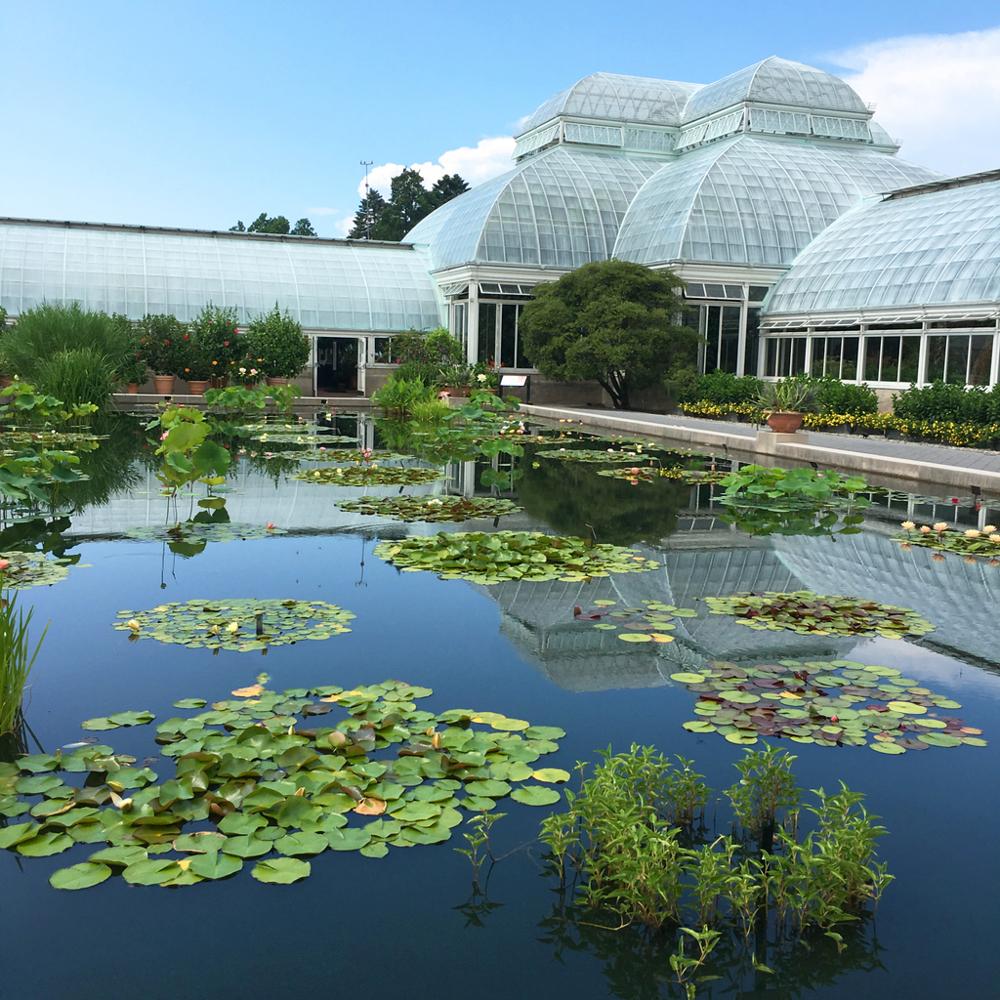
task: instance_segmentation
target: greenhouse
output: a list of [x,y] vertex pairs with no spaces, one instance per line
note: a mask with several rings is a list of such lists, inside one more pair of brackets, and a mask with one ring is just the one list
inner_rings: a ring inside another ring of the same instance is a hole
[[767,348],[763,373],[772,377],[806,371],[892,388],[941,380],[958,385],[985,386],[998,382],[1000,319],[1000,170],[908,188],[866,202],[843,216],[804,250],[764,303]]

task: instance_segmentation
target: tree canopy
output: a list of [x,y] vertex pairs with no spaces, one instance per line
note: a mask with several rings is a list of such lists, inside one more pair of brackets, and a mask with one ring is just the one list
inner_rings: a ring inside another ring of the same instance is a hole
[[228,231],[239,232],[283,234],[309,236],[317,236],[316,232],[308,218],[300,218],[292,227],[287,218],[282,215],[271,217],[262,211],[256,219],[247,226],[240,220]]
[[468,189],[468,185],[459,174],[444,175],[428,190],[421,174],[416,169],[406,168],[391,179],[390,196],[387,201],[377,189],[371,189],[359,204],[348,238],[399,241],[423,218],[436,208]]
[[540,371],[548,377],[562,381],[595,380],[608,392],[615,408],[628,408],[631,391],[659,382],[668,370],[695,361],[698,333],[674,322],[683,307],[679,294],[681,283],[671,272],[651,270],[641,265],[615,260],[587,264],[535,289],[535,298],[524,306],[518,325],[525,342],[525,352]]

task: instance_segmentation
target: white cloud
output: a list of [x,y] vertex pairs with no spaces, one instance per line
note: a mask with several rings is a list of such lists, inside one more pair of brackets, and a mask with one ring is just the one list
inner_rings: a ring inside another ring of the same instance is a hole
[[901,155],[909,160],[953,175],[1000,168],[1000,27],[953,34],[895,37],[869,43],[831,56],[831,61],[854,72],[844,76],[863,98],[875,104],[875,118],[902,146]]
[[[436,160],[409,164],[411,168],[420,171],[428,188],[445,174],[458,173],[472,186],[505,172],[511,168],[514,145],[513,137],[504,136],[481,139],[474,147],[465,146],[443,152]],[[375,166],[369,170],[368,182],[371,187],[376,188],[385,196],[389,195],[391,178],[404,170],[404,165],[392,162]],[[358,183],[358,193],[364,196],[364,177]]]
[[353,227],[354,219],[354,214],[343,217],[335,222],[334,227],[337,237],[347,237]]

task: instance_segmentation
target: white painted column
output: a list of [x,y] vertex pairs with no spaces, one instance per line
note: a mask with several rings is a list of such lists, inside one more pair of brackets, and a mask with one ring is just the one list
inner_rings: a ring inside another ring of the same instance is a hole
[[466,359],[468,363],[473,364],[477,361],[478,353],[479,325],[478,281],[472,280],[469,285],[469,295],[466,321],[467,339],[467,350]]

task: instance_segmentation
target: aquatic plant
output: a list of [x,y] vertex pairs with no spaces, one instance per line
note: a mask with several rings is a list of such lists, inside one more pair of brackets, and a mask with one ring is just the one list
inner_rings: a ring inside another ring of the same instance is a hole
[[633,449],[609,448],[605,450],[592,449],[563,448],[537,451],[536,456],[542,458],[547,458],[562,461],[605,464],[616,463],[634,463],[641,460],[656,461],[651,455],[644,454],[641,445]]
[[294,475],[296,479],[318,484],[348,486],[407,485],[423,484],[439,480],[442,476],[439,470],[420,467],[386,466],[373,463],[354,467],[328,467],[304,470]]
[[170,495],[175,495],[179,489],[195,482],[201,482],[211,486],[223,483],[231,461],[229,452],[209,437],[212,429],[203,412],[195,408],[170,405],[147,427],[161,429],[160,442],[156,450],[161,462],[157,476]]
[[409,419],[415,406],[433,400],[436,394],[435,389],[418,378],[407,378],[396,373],[372,395],[372,404],[394,419]]
[[153,526],[135,527],[128,530],[127,537],[139,541],[159,541],[168,543],[171,551],[186,557],[198,554],[211,542],[247,541],[286,534],[285,530],[269,522],[265,525],[232,522],[227,519],[219,520],[199,520],[200,514],[195,518],[172,524]]
[[697,617],[696,610],[682,608],[656,601],[642,602],[639,606],[620,608],[617,601],[609,599],[594,600],[592,607],[585,608],[576,605],[573,610],[574,619],[579,622],[591,623],[596,629],[619,632],[618,639],[631,643],[672,642],[674,637],[666,634],[677,627],[672,619]]
[[732,615],[741,624],[757,630],[789,630],[801,634],[817,635],[862,636],[876,635],[886,638],[918,637],[933,631],[934,626],[913,610],[840,595],[820,595],[807,591],[789,593],[769,592],[760,595],[748,594],[704,598],[711,613]]
[[294,402],[301,394],[297,386],[286,384],[285,385],[265,386],[232,385],[221,388],[209,388],[204,394],[205,405],[212,414],[233,415],[265,410],[271,403],[278,410],[287,414],[291,412]]
[[[813,791],[818,804],[806,807],[818,818],[816,828],[800,840],[797,819],[801,794],[789,768],[794,758],[779,752],[753,753],[735,764],[742,778],[728,793],[744,835],[738,840],[725,834],[706,843],[692,822],[675,820],[679,812],[670,784],[672,763],[654,748],[633,745],[627,753],[600,752],[601,761],[586,778],[586,763],[576,765],[581,777],[580,791],[565,790],[566,811],[549,815],[541,824],[539,838],[548,848],[552,866],[558,873],[574,872],[573,890],[583,910],[612,917],[611,930],[637,924],[656,929],[686,921],[740,935],[749,946],[754,928],[797,934],[815,926],[838,937],[835,927],[858,920],[879,897],[891,878],[875,859],[877,840],[885,832],[863,808],[863,796],[842,785],[839,793],[829,796],[821,789]],[[710,797],[707,787],[701,786],[703,801]]]
[[944,522],[939,522],[932,525],[918,525],[912,521],[904,521],[901,526],[905,534],[892,539],[905,547],[918,546],[970,556],[978,556],[992,558],[1000,557],[1000,528],[994,525],[986,525],[981,529],[971,528],[965,529],[953,527]]
[[321,446],[319,448],[295,452],[294,457],[303,462],[354,463],[359,464],[412,459],[412,456],[382,449],[367,449],[355,448],[351,449],[337,448],[328,449]]
[[220,601],[195,600],[163,604],[147,611],[122,610],[113,628],[128,633],[130,639],[150,638],[191,647],[243,652],[260,650],[308,639],[321,640],[351,631],[347,624],[356,615],[335,605],[320,601],[286,600],[225,599]]
[[460,522],[476,518],[497,518],[517,513],[522,509],[512,501],[503,498],[451,496],[429,497],[404,495],[392,497],[365,497],[339,502],[336,506],[344,511],[372,516],[389,517],[408,522]]
[[163,756],[175,760],[174,773],[168,778],[103,744],[25,756],[12,764],[0,763],[0,813],[14,822],[0,829],[0,846],[26,857],[49,857],[88,844],[87,860],[55,871],[49,882],[58,889],[83,889],[119,874],[131,885],[181,886],[231,877],[252,862],[251,876],[264,883],[289,884],[311,874],[311,859],[328,851],[356,851],[369,858],[384,858],[391,848],[446,843],[467,813],[477,815],[493,810],[499,798],[535,805],[537,792],[552,792],[539,782],[553,779],[533,764],[556,749],[564,731],[489,712],[458,708],[437,714],[417,708],[417,701],[433,694],[430,690],[395,680],[348,690],[334,685],[274,692],[257,683],[207,707],[204,698],[183,698],[174,706],[204,712],[163,721],[155,731]]
[[[24,692],[30,674],[38,655],[47,630],[46,625],[32,650],[29,640],[29,629],[34,609],[29,609],[26,613],[17,606],[17,594],[7,590],[0,601],[0,735],[10,733],[15,729],[20,715]],[[0,588],[8,585],[4,576],[0,574]]]
[[641,483],[653,483],[659,480],[675,480],[691,485],[720,482],[728,473],[716,470],[693,469],[680,466],[662,466],[648,465],[640,467],[604,469],[597,470],[597,476],[624,480],[635,486]]
[[961,707],[959,703],[903,676],[899,669],[886,666],[871,666],[849,660],[785,661],[747,666],[721,661],[703,664],[696,670],[674,673],[670,678],[699,695],[694,711],[698,718],[684,723],[683,728],[698,735],[715,732],[737,745],[754,745],[760,736],[787,737],[793,742],[826,746],[864,746],[883,754],[896,755],[932,747],[985,746],[981,729],[970,727],[949,713]]
[[68,567],[76,562],[78,557],[65,558],[57,556],[53,556],[43,551],[12,551],[0,554],[5,587],[15,590],[25,589],[30,587],[55,584],[68,576]]
[[607,544],[590,544],[582,538],[548,535],[538,532],[499,531],[495,532],[440,533],[430,537],[411,537],[398,541],[384,541],[377,546],[374,554],[404,570],[437,572],[443,579],[467,579],[480,584],[493,584],[508,580],[544,581],[549,580],[579,581],[618,573],[644,571],[659,568],[659,563],[640,555],[633,549]]

